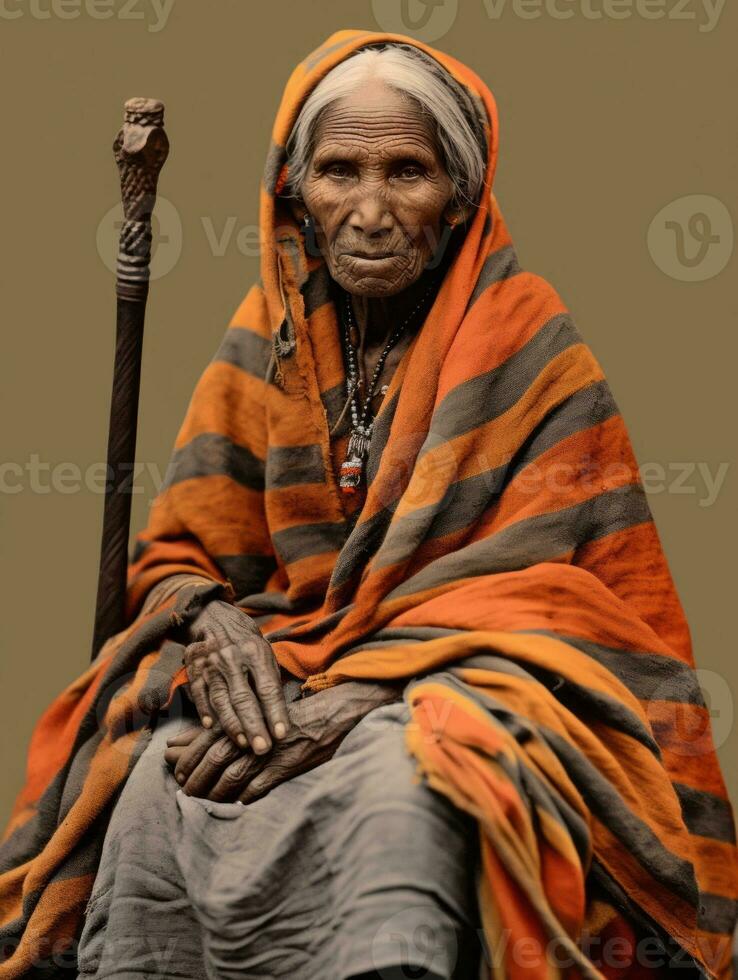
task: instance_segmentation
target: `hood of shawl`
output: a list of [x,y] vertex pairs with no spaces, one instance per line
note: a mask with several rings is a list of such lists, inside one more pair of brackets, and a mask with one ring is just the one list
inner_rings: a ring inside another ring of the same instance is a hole
[[499,133],[497,106],[491,90],[473,71],[453,57],[414,38],[400,34],[347,29],[333,33],[295,67],[286,84],[275,119],[260,189],[261,282],[264,287],[272,330],[276,332],[285,319],[284,294],[285,264],[292,265],[290,278],[299,282],[316,263],[305,256],[301,233],[287,201],[278,195],[287,180],[286,145],[301,108],[314,88],[331,69],[363,47],[394,41],[414,46],[436,60],[455,79],[469,99],[469,106],[484,132],[487,148],[485,179],[477,209],[469,226],[465,248],[474,253],[496,217],[492,189],[498,159]]

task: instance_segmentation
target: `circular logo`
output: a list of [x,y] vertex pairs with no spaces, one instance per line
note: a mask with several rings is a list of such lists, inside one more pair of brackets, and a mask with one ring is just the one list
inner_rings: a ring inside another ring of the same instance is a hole
[[[150,280],[155,280],[164,276],[174,268],[180,256],[182,248],[182,224],[178,211],[171,201],[163,197],[157,197],[152,217],[152,255],[150,267]],[[118,203],[106,213],[98,224],[96,237],[97,251],[106,267],[115,275],[116,269],[120,231],[124,220],[122,203]]]
[[[439,928],[437,918],[437,907],[429,904],[409,907],[393,915],[382,923],[373,938],[371,954],[373,964],[379,977],[397,976],[397,965],[401,970],[403,975],[409,978],[426,976],[430,974],[447,975],[449,968],[454,966],[458,957],[458,946],[454,937],[449,935],[448,930]],[[385,967],[387,963],[393,964],[392,968]]]
[[715,277],[723,271],[732,256],[734,245],[734,230],[731,215],[724,203],[715,197],[706,195],[689,195],[670,202],[655,216],[648,230],[647,242],[650,254],[658,267],[667,275],[676,280],[687,282],[701,282]]
[[456,19],[458,8],[458,0],[372,0],[372,10],[378,26],[386,32],[410,35],[425,42],[431,42],[443,36],[450,30]]

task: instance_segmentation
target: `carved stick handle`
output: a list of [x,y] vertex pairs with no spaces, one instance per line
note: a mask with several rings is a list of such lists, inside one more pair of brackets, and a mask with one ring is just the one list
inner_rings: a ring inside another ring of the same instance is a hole
[[116,283],[117,301],[116,346],[110,412],[107,461],[108,467],[92,654],[94,658],[106,640],[123,629],[125,624],[125,601],[132,486],[136,445],[141,359],[152,238],[151,223],[159,174],[168,154],[169,146],[163,127],[164,105],[156,100],[136,98],[126,102],[124,124],[113,145],[114,156],[119,169],[125,221],[120,236]]
[[119,297],[138,302],[145,301],[148,288],[152,236],[151,217],[155,202],[158,177],[169,151],[169,143],[163,127],[164,106],[159,100],[135,98],[127,101],[124,108],[124,125],[113,143],[113,152],[119,169],[124,216],[124,222],[120,234],[116,289]]

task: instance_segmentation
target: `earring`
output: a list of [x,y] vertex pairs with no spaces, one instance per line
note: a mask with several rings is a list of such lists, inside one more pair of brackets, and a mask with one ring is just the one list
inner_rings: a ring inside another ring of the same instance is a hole
[[449,216],[446,220],[446,223],[453,228],[458,224],[459,220],[459,216],[454,213]]
[[305,249],[308,254],[314,257],[321,256],[321,252],[316,239],[316,229],[311,215],[308,211],[303,217],[302,225],[300,230],[303,235],[305,244]]

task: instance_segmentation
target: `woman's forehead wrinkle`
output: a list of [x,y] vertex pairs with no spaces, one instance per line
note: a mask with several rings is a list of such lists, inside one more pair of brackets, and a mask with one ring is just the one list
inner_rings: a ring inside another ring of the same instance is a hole
[[318,126],[318,135],[328,132],[340,134],[347,133],[377,137],[394,133],[403,136],[421,135],[427,138],[432,138],[432,129],[428,116],[422,113],[419,106],[391,91],[386,91],[384,98],[380,100],[370,91],[365,99],[362,93],[357,93],[352,97],[342,99],[326,108]]
[[396,113],[392,109],[373,107],[327,110],[316,134],[316,156],[330,148],[353,155],[376,150],[390,152],[398,148],[435,154],[435,138],[427,120],[417,111],[405,109]]

